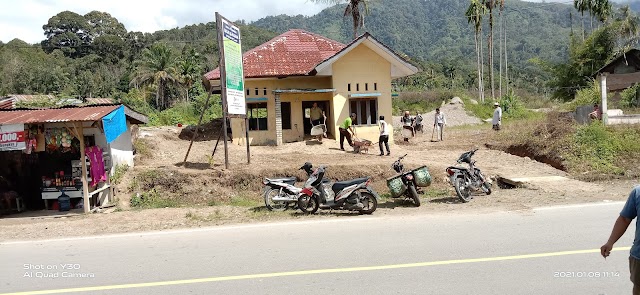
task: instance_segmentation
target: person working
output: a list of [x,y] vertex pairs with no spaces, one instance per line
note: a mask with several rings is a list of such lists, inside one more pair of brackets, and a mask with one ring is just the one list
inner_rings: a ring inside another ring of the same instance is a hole
[[316,104],[314,101],[313,106],[310,110],[310,121],[313,127],[314,126],[322,124],[323,124],[322,120],[323,116],[323,112],[322,109],[319,108],[317,102]]
[[341,124],[339,128],[340,136],[340,147],[344,152],[344,140],[346,137],[348,144],[352,147],[353,147],[352,138],[351,140],[352,134],[356,134],[352,123],[356,118],[356,114],[352,113],[350,117],[346,118],[342,125]]
[[383,142],[384,144],[387,152],[386,156],[390,156],[390,151],[388,142],[389,140],[389,125],[384,121],[385,117],[380,115],[379,120],[379,127],[380,131],[379,142],[380,153],[379,157],[384,155],[383,146]]
[[497,131],[501,129],[502,109],[500,108],[500,104],[497,102],[495,102],[494,105],[494,112],[492,121],[493,129]]
[[593,111],[589,114],[589,117],[593,120],[600,120],[602,117],[602,111],[600,108],[598,104],[594,104],[594,107]]
[[436,110],[434,122],[434,128],[437,128],[437,137],[439,141],[443,141],[443,129],[446,124],[446,119],[444,113],[441,112],[439,108],[436,108]]
[[416,112],[416,116],[414,118],[414,122],[415,130],[416,132],[420,131],[422,133],[424,132],[422,126],[423,117],[421,116],[419,112]]
[[[415,136],[413,125],[414,123],[414,119],[410,116],[410,112],[409,111],[405,111],[404,115],[401,119],[402,125],[403,123],[403,128],[411,131],[411,135],[412,137]],[[408,138],[405,137],[403,140],[408,142]]]
[[[640,186],[636,186],[631,192],[626,202],[615,223],[609,238],[607,242],[601,247],[601,255],[606,259],[610,254],[613,248],[613,245],[623,236],[633,219],[637,218],[640,207]],[[636,219],[636,231],[633,246],[631,247],[629,260],[630,278],[633,284],[633,295],[640,295],[640,220]]]

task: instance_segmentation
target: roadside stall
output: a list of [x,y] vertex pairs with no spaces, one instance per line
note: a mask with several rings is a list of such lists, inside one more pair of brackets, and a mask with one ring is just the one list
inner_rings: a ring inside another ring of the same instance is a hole
[[124,105],[104,105],[91,107],[73,107],[50,109],[0,111],[0,164],[0,200],[0,208],[22,211],[26,209],[33,210],[44,208],[65,211],[72,209],[82,209],[85,213],[94,208],[107,205],[111,201],[113,194],[109,178],[117,165],[133,166],[133,147],[131,135],[131,124],[146,124],[146,117],[133,111]]

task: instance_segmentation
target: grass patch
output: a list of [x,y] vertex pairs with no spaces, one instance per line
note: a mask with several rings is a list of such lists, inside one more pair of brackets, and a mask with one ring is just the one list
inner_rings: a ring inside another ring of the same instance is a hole
[[253,207],[262,206],[261,202],[248,196],[244,195],[239,195],[231,197],[229,204],[233,206],[246,207]]
[[139,159],[147,158],[152,156],[152,149],[150,145],[146,139],[140,138],[136,138],[138,139],[135,139],[133,144],[135,152]]
[[491,147],[520,156],[526,156],[541,162],[549,164],[557,168],[565,170],[582,179],[593,180],[617,178],[632,178],[640,175],[640,169],[636,164],[640,159],[640,129],[636,126],[629,125],[611,126],[604,126],[599,122],[595,122],[589,125],[577,125],[569,114],[550,113],[543,119],[534,119],[515,122],[505,129],[496,137],[497,143]]
[[132,196],[130,201],[131,207],[136,208],[144,209],[155,208],[162,208],[177,207],[180,205],[176,201],[169,198],[163,197],[157,190],[153,189],[153,190],[143,193],[139,193]]
[[115,169],[114,175],[110,178],[111,182],[116,185],[120,183],[122,181],[123,177],[126,173],[128,171],[129,167],[128,165],[120,164],[116,166]]
[[449,189],[439,188],[433,188],[429,189],[426,189],[423,195],[424,197],[432,199],[436,198],[445,197],[450,195]]

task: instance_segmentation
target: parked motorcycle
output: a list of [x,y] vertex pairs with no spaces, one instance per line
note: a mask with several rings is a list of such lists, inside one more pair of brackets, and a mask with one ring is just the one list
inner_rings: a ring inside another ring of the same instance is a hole
[[419,189],[415,181],[415,177],[413,171],[405,171],[404,166],[401,161],[408,155],[406,154],[400,157],[392,164],[392,168],[399,174],[387,180],[387,185],[391,192],[391,197],[396,198],[404,197],[412,200],[416,207],[420,207],[420,200],[418,192]]
[[[295,186],[296,177],[290,177],[288,178],[266,178],[263,180],[264,188],[263,193],[265,205],[269,211],[285,211],[291,206],[295,206],[298,200],[298,196],[303,189]],[[298,169],[303,170],[307,173],[308,177],[313,173],[312,164],[308,162]],[[331,180],[323,179],[325,183],[329,182]]]
[[377,208],[377,203],[380,197],[375,190],[370,186],[370,177],[332,183],[325,183],[320,180],[324,179],[326,166],[319,167],[311,174],[299,196],[297,203],[299,209],[305,213],[314,214],[319,208],[326,209],[357,211],[363,214],[372,214]]
[[486,195],[490,195],[492,191],[491,188],[491,184],[482,173],[475,165],[476,161],[472,160],[471,158],[478,149],[475,149],[471,151],[463,153],[458,159],[456,164],[466,163],[470,167],[451,166],[445,169],[448,175],[449,175],[450,181],[453,185],[459,198],[463,202],[468,202],[474,197],[470,194],[474,191],[482,190]]

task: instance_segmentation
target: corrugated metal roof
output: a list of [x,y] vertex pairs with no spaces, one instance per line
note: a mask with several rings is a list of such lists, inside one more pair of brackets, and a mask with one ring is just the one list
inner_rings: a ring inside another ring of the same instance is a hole
[[49,109],[24,110],[0,111],[0,124],[21,124],[44,123],[64,122],[83,121],[95,121],[99,120],[120,106],[118,105],[112,105],[110,106],[80,107],[67,108]]
[[7,98],[5,99],[0,99],[0,109],[13,109],[14,107],[14,100],[11,98]]
[[115,103],[114,99],[110,98],[86,98],[85,104],[88,105],[98,105],[113,104]]
[[23,102],[28,101],[41,100],[46,99],[51,100],[55,99],[55,96],[51,95],[22,95],[12,94],[7,97],[14,98],[16,102]]
[[[286,32],[259,46],[243,54],[243,61],[245,78],[271,77],[286,76],[294,76],[307,75],[314,70],[315,66],[343,49],[345,45],[341,43],[307,31],[296,29]],[[219,68],[204,74],[205,79],[210,80],[220,80],[220,75]]]

